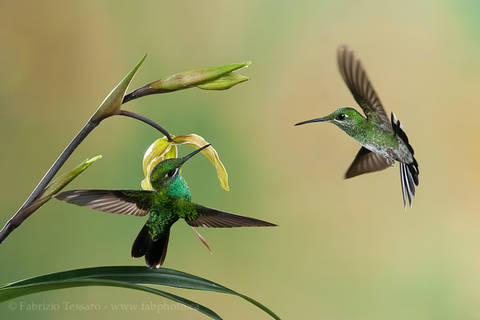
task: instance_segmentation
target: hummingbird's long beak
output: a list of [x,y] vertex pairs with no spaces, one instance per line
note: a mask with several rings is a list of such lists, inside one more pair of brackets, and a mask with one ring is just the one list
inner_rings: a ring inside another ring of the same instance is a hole
[[313,119],[301,122],[295,124],[295,126],[301,125],[309,123],[318,122],[323,122],[328,121],[327,119],[323,118],[317,118]]
[[182,164],[184,163],[192,157],[200,152],[204,149],[205,149],[211,145],[209,144],[206,145],[194,151],[187,155],[182,158]]

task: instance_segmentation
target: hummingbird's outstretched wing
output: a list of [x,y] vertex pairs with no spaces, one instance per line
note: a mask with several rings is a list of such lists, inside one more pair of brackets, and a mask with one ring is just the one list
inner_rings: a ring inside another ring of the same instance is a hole
[[122,214],[140,216],[144,216],[148,213],[153,195],[153,191],[123,190],[71,190],[55,195],[55,198],[74,204],[81,206],[85,206],[93,209],[105,212]]
[[253,218],[243,216],[229,213],[210,208],[193,203],[195,212],[197,213],[193,215],[196,218],[192,219],[188,219],[188,216],[185,220],[190,226],[197,227],[225,228],[238,227],[254,227],[277,226],[271,223]]
[[356,101],[364,111],[368,119],[375,122],[385,129],[392,132],[393,131],[390,122],[381,102],[368,78],[366,73],[359,59],[355,55],[354,51],[345,46],[340,46],[337,51],[337,61],[340,72],[346,84]]
[[387,159],[382,156],[363,147],[362,146],[355,158],[351,164],[345,175],[346,179],[354,177],[362,174],[381,170],[385,169],[394,164],[394,161]]

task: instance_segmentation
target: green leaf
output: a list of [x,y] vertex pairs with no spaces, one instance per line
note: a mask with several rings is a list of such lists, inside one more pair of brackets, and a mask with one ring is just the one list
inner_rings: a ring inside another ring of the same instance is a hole
[[103,157],[100,155],[95,156],[95,157],[85,160],[71,171],[65,174],[51,182],[43,191],[37,199],[29,206],[25,208],[26,215],[31,213],[35,211],[44,204],[51,199],[53,195],[54,195],[60,191],[68,184],[84,171],[92,164]]
[[139,68],[146,58],[146,53],[141,60],[137,64],[117,85],[107,96],[100,105],[90,120],[95,123],[99,123],[103,119],[113,115],[119,114],[121,105],[126,91],[131,81]]
[[108,280],[89,278],[87,279],[80,279],[68,280],[52,281],[41,283],[36,283],[25,285],[20,285],[0,288],[0,302],[6,301],[18,297],[34,293],[60,289],[88,286],[109,286],[139,290],[155,294],[185,305],[193,309],[197,310],[214,319],[223,319],[210,309],[190,300],[178,296],[164,291],[149,287],[130,283],[122,281]]
[[[159,269],[150,269],[145,267],[133,266],[115,266],[111,267],[102,267],[79,269],[49,274],[19,281],[0,287],[0,301],[4,301],[27,294],[60,288],[65,288],[77,286],[96,285],[110,285],[119,286],[124,283],[126,287],[132,288],[131,285],[146,284],[162,285],[179,288],[209,291],[231,294],[242,298],[256,306],[268,314],[275,319],[280,319],[278,316],[265,306],[253,299],[216,283],[193,275],[176,270],[163,268]],[[186,303],[178,300],[174,300],[207,314],[208,308],[203,307],[205,312],[201,311],[200,308],[193,307],[191,300]],[[172,300],[172,297],[163,295],[168,293],[162,291],[162,295]],[[135,289],[144,290],[144,288],[154,289],[142,286],[142,289],[135,287]],[[184,299],[179,297],[175,296],[178,299]],[[97,282],[90,282],[93,280]],[[217,319],[213,316],[210,317]]]

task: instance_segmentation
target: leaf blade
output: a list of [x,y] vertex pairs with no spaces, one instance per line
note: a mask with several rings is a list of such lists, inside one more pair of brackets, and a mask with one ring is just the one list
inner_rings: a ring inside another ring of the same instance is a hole
[[161,285],[178,288],[207,291],[216,292],[235,295],[249,302],[268,314],[275,319],[280,319],[274,312],[256,300],[212,281],[190,274],[180,271],[166,268],[154,269],[138,266],[108,266],[102,267],[86,268],[53,273],[22,280],[0,287],[0,297],[4,289],[20,287],[37,283],[46,283],[60,281],[76,280],[81,281],[92,279],[125,282],[133,284],[148,284]]
[[0,302],[5,301],[26,295],[53,290],[87,286],[107,286],[133,289],[147,292],[158,295],[176,302],[181,303],[210,317],[211,319],[222,320],[222,318],[212,310],[200,304],[185,298],[157,289],[128,282],[103,279],[87,278],[89,279],[80,279],[56,281],[33,283],[24,285],[5,287],[0,288]]

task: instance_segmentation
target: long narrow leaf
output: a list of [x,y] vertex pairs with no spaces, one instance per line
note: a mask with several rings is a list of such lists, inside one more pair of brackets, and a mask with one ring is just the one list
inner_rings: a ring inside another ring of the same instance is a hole
[[91,280],[106,281],[113,281],[117,283],[138,284],[150,284],[161,285],[179,288],[208,291],[224,293],[235,295],[251,303],[270,315],[273,319],[280,319],[278,316],[265,306],[253,299],[209,280],[183,272],[171,269],[163,268],[154,270],[145,267],[135,266],[111,266],[105,267],[86,268],[49,274],[27,279],[19,281],[0,287],[0,301],[2,301],[3,294],[3,290],[32,285],[38,285],[54,283],[65,281],[80,281],[80,283]]
[[222,320],[222,318],[212,310],[195,302],[164,291],[145,286],[122,281],[109,280],[89,278],[90,279],[78,279],[53,281],[33,283],[25,285],[18,285],[0,288],[0,302],[26,295],[41,292],[59,289],[88,286],[108,286],[134,289],[152,293],[183,304],[193,309],[197,310],[214,319]]

